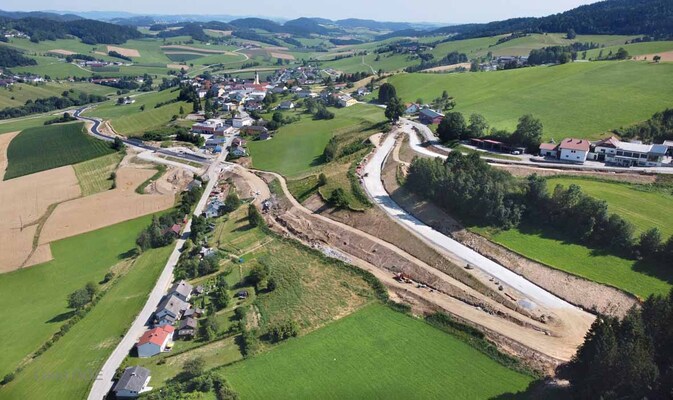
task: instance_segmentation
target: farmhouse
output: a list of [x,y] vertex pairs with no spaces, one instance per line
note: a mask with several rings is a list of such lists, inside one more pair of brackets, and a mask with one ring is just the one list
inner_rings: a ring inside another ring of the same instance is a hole
[[173,326],[167,325],[154,328],[144,333],[141,337],[136,345],[138,356],[142,358],[152,357],[153,356],[159,354],[169,348],[172,343],[174,331]]
[[166,317],[168,317],[168,321],[172,320],[174,321],[180,319],[183,312],[190,308],[190,305],[181,299],[172,294],[166,295],[160,303],[155,314],[155,318],[159,321],[166,320]]
[[419,111],[419,119],[421,123],[426,124],[439,124],[445,116],[442,114],[427,108],[425,108]]
[[658,145],[623,142],[614,137],[610,137],[596,143],[594,147],[595,159],[599,161],[604,161],[609,164],[627,167],[633,166],[650,167],[661,166],[664,157],[668,151],[668,147],[664,145]]
[[561,160],[579,163],[583,163],[586,161],[590,148],[590,142],[585,139],[579,139],[567,138],[560,143],[558,147],[559,153],[559,157]]
[[345,94],[338,97],[338,103],[340,107],[348,107],[357,104],[357,100],[351,97],[350,95]]
[[152,388],[147,386],[151,378],[149,369],[137,366],[126,368],[113,389],[116,398],[136,398],[142,393],[151,390]]
[[291,101],[282,101],[278,107],[278,109],[285,110],[295,109],[295,104]]
[[178,337],[185,338],[192,338],[196,335],[196,331],[198,326],[198,321],[193,318],[190,317],[183,319],[180,323],[178,330]]
[[408,104],[404,107],[406,107],[404,113],[408,115],[413,115],[418,114],[421,108],[418,104]]
[[169,292],[169,296],[171,294],[186,302],[191,298],[191,294],[193,289],[193,286],[187,282],[182,280],[177,283],[173,285],[173,286]]

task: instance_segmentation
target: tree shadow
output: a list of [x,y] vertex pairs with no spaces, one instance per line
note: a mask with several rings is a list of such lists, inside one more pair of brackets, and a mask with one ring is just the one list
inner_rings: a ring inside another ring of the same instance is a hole
[[46,322],[49,323],[57,323],[65,321],[69,319],[76,314],[76,311],[72,310],[57,315]]
[[233,230],[233,232],[246,232],[251,230],[254,229],[254,226],[250,224],[246,224],[248,225],[241,226]]
[[133,248],[133,249],[128,250],[125,252],[121,253],[118,255],[118,259],[121,260],[134,257],[138,255],[138,250],[137,248]]
[[314,157],[310,164],[311,167],[314,167],[322,165],[326,163],[326,160],[325,160],[323,155],[318,156]]
[[504,393],[490,398],[490,400],[531,400],[535,399],[556,400],[563,400],[572,399],[572,395],[570,392],[569,388],[549,385],[541,380],[537,380],[530,383],[524,391],[513,393]]

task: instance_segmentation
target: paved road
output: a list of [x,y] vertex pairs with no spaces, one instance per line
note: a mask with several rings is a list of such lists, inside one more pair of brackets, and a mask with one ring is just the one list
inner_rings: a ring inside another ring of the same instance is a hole
[[[113,378],[116,371],[142,334],[146,331],[150,318],[173,280],[173,272],[179,258],[181,249],[191,230],[191,217],[185,227],[182,237],[176,241],[175,247],[148,298],[144,306],[123,338],[106,361],[93,384],[87,400],[100,400],[108,393],[113,384]],[[222,169],[220,156],[210,167],[207,173],[209,179],[202,196],[195,208],[194,214],[201,214],[205,207],[209,196],[218,180],[218,176]]]
[[[538,157],[527,154],[519,156],[522,160],[505,160],[496,158],[488,157],[489,152],[481,152],[483,158],[492,164],[506,164],[519,165],[531,167],[580,170],[588,170],[612,172],[624,172],[668,174],[673,174],[673,168],[664,166],[660,167],[633,167],[629,168],[605,165],[593,161],[588,164],[575,164],[545,161]],[[402,123],[406,125],[410,125],[417,128],[426,143],[446,152],[451,152],[452,149],[442,145],[437,137],[426,125],[406,119],[401,119]],[[419,153],[434,157],[445,157],[421,145],[420,141],[416,135],[411,135],[410,144],[413,149]]]
[[[207,157],[188,153],[180,153],[152,146],[146,144],[142,141],[138,139],[122,139],[123,142],[128,145],[134,147],[149,150],[169,156],[203,164],[210,161]],[[93,124],[90,129],[90,134],[98,139],[110,142],[114,142],[114,137],[105,134],[100,131],[101,120],[96,118],[85,117],[80,114],[88,108],[86,106],[75,111],[73,116],[81,120],[90,122]]]
[[522,295],[527,296],[527,300],[532,303],[552,308],[576,309],[577,308],[510,270],[494,262],[471,249],[428,226],[401,208],[389,195],[384,188],[381,178],[381,171],[383,164],[395,145],[395,139],[394,135],[389,135],[364,169],[365,174],[364,183],[365,189],[379,206],[394,219],[402,225],[426,240],[487,273],[511,287],[519,291]]

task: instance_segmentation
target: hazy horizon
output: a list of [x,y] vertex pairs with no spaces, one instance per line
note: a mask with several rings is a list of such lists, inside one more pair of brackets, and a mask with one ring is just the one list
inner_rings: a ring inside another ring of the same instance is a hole
[[58,12],[125,12],[142,15],[209,15],[253,16],[275,19],[292,19],[302,17],[318,17],[332,19],[356,18],[395,22],[464,23],[480,23],[519,17],[537,17],[562,12],[579,6],[596,2],[595,0],[558,0],[554,2],[542,2],[538,0],[518,0],[514,2],[502,0],[477,0],[468,2],[428,0],[421,6],[400,0],[362,2],[358,0],[341,0],[337,9],[308,0],[296,0],[292,3],[264,1],[257,1],[253,9],[245,2],[228,4],[204,2],[202,8],[196,8],[191,4],[174,0],[163,0],[160,6],[151,2],[143,2],[120,0],[112,4],[95,1],[75,0],[56,8],[51,0],[5,0],[0,9],[8,11],[44,11],[58,9]]

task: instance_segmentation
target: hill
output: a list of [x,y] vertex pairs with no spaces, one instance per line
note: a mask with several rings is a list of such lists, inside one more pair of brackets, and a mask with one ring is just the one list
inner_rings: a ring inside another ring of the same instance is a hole
[[608,0],[583,6],[561,13],[539,18],[517,18],[483,24],[470,24],[441,28],[432,32],[434,34],[442,34],[457,33],[456,39],[498,35],[517,31],[538,32],[567,32],[570,28],[579,34],[606,34],[635,35],[642,34],[660,37],[669,37],[673,35],[673,4],[668,0]]
[[64,39],[70,35],[78,37],[83,42],[87,44],[121,44],[130,39],[140,38],[142,35],[137,29],[127,26],[122,26],[94,20],[81,19],[71,20],[60,20],[31,17],[16,19],[5,17],[0,17],[0,27],[15,29],[29,35],[33,41]]
[[514,130],[520,116],[530,113],[541,120],[544,126],[544,139],[569,137],[598,138],[611,130],[646,120],[655,112],[664,110],[673,100],[673,93],[660,83],[673,80],[673,64],[662,63],[657,65],[631,61],[621,62],[606,62],[574,63],[550,67],[535,67],[506,71],[441,75],[423,74],[406,74],[394,76],[388,80],[397,88],[397,94],[405,101],[413,101],[421,97],[427,103],[441,95],[444,89],[458,102],[455,111],[483,114],[492,126],[502,129]]

